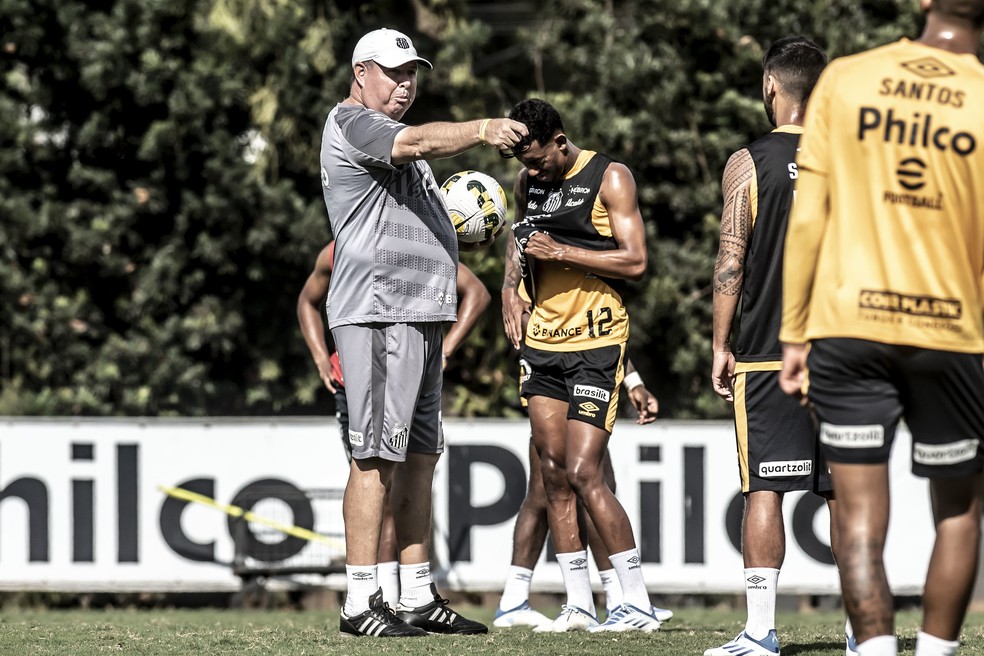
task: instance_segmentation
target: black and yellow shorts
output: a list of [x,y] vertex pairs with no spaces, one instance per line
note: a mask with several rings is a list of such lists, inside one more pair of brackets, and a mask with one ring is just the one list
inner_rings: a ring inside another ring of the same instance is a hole
[[829,338],[812,341],[808,355],[808,394],[820,422],[820,441],[826,457],[830,462],[866,464],[887,462],[900,419],[904,418],[912,436],[912,474],[930,479],[972,475],[984,469],[981,442],[984,437],[984,371],[981,354],[960,353],[888,344],[859,339]]
[[799,401],[783,393],[778,384],[780,362],[739,362],[736,366],[734,397],[735,419],[741,488],[743,493],[766,490],[782,492],[804,490],[819,493],[829,492],[832,488],[828,470],[820,454],[815,425],[809,410],[800,405]]
[[521,396],[526,399],[535,396],[544,396],[564,401],[569,404],[568,419],[582,421],[611,433],[616,417],[620,386],[623,375],[624,344],[578,351],[566,352],[547,351],[524,346],[521,355],[523,374]]

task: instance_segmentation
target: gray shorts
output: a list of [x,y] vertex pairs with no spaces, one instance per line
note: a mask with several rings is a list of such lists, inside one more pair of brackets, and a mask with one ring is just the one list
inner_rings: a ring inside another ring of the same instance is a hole
[[443,325],[436,322],[422,323],[381,323],[337,326],[332,332],[344,375],[349,425],[348,437],[354,459],[362,459],[376,457],[399,462],[405,461],[408,452],[434,454],[443,452],[444,444],[441,416]]

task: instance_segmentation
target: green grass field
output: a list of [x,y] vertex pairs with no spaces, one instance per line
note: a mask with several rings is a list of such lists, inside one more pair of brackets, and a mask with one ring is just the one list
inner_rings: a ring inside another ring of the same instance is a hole
[[[708,609],[682,609],[659,633],[648,635],[575,633],[560,635],[535,634],[525,629],[495,629],[487,636],[462,637],[436,636],[408,640],[343,638],[338,634],[338,612],[298,611],[166,610],[5,610],[0,617],[0,653],[4,656],[138,654],[142,656],[260,655],[293,656],[333,655],[370,656],[411,653],[432,656],[479,654],[510,656],[575,654],[579,656],[662,655],[701,655],[704,649],[725,642],[740,630],[744,617],[741,611]],[[832,656],[844,654],[842,615],[838,612],[824,612],[778,614],[784,656]],[[984,654],[984,614],[976,613],[967,619],[960,654]],[[906,611],[897,615],[901,654],[912,654],[919,613]],[[491,622],[492,609],[461,607],[467,616]]]

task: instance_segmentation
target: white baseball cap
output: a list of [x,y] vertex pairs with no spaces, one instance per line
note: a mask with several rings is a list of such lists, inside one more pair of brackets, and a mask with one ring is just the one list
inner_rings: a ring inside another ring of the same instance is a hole
[[357,63],[372,60],[387,68],[394,68],[411,61],[417,61],[431,70],[434,66],[427,60],[419,56],[410,38],[406,35],[396,30],[381,28],[365,34],[358,42],[353,52],[352,61],[353,66]]

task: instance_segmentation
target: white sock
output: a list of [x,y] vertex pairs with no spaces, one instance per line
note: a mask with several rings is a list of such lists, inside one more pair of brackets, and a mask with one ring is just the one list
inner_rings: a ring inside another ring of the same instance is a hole
[[516,608],[528,600],[533,570],[518,566],[510,566],[498,607],[500,610],[507,611]]
[[896,635],[881,635],[869,639],[859,644],[857,651],[860,656],[898,656],[898,651]]
[[960,641],[949,641],[933,636],[922,631],[918,631],[915,650],[915,656],[955,656]]
[[775,613],[777,589],[779,570],[772,568],[745,568],[744,573],[746,584],[746,595],[747,617],[745,631],[752,638],[760,640],[766,637],[771,630],[775,629]]
[[622,589],[616,572],[614,568],[599,572],[603,589],[606,596],[606,609],[614,609],[619,607],[623,600]]
[[344,606],[344,611],[348,617],[359,614],[368,610],[369,597],[379,589],[376,565],[358,566],[346,565],[347,585],[347,594]]
[[380,562],[377,567],[377,576],[383,592],[384,601],[389,604],[391,608],[395,608],[400,596],[400,582],[398,565],[397,561]]
[[558,553],[557,560],[560,565],[567,594],[566,605],[573,605],[597,617],[590,582],[587,557],[587,549],[576,552]]
[[651,612],[652,607],[642,574],[641,561],[637,549],[633,548],[619,553],[610,555],[609,559],[616,573],[622,592],[622,602],[630,604],[646,612]]
[[400,593],[400,600],[398,605],[405,608],[415,608],[425,605],[434,601],[434,594],[431,589],[431,580],[430,564],[425,562],[419,564],[399,565]]

